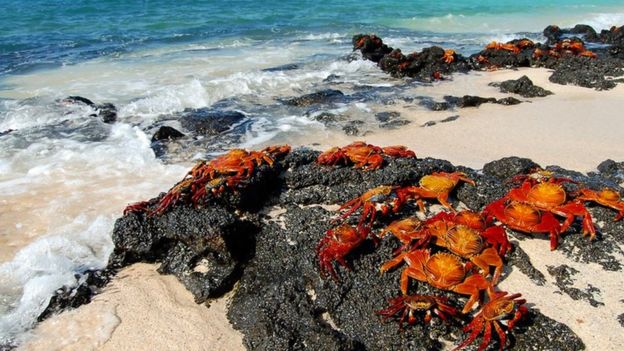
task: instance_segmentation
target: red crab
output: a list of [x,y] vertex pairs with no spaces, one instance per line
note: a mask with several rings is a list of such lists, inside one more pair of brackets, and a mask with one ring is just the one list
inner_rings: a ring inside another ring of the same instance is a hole
[[[479,347],[479,351],[485,350],[491,341],[492,327],[499,337],[499,347],[501,351],[506,343],[507,338],[506,333],[512,330],[517,322],[529,311],[525,305],[526,300],[522,299],[518,299],[522,295],[518,293],[510,295],[506,292],[500,291],[495,293],[491,287],[488,291],[489,300],[476,314],[474,318],[469,324],[464,327],[464,332],[470,332],[469,337],[453,350],[456,351],[462,349],[472,343],[483,331],[483,339]],[[501,320],[508,320],[506,331],[501,326]]]
[[509,203],[504,197],[487,205],[483,212],[490,223],[494,217],[511,229],[527,233],[549,233],[550,237],[550,246],[551,250],[557,249],[559,236],[561,232],[561,223],[556,219],[552,213],[546,211],[542,211],[529,204],[513,201]]
[[334,279],[338,281],[338,276],[332,262],[336,261],[341,265],[349,269],[349,265],[345,260],[345,256],[360,245],[368,236],[368,232],[360,230],[348,224],[344,224],[328,230],[317,246],[316,253],[319,259],[320,270],[323,277],[330,273]]
[[[408,199],[409,195],[405,192],[403,188],[396,186],[380,186],[369,190],[360,196],[349,201],[341,206],[340,210],[348,210],[339,217],[343,220],[362,207],[362,213],[358,225],[360,228],[364,227],[368,228],[372,227],[377,211],[381,211],[382,215],[386,215],[391,212],[398,212]],[[368,220],[368,223],[364,223]]]
[[423,322],[428,324],[431,321],[432,313],[447,322],[449,319],[458,315],[458,311],[453,307],[447,304],[449,299],[443,297],[428,295],[400,295],[389,300],[390,306],[377,312],[382,317],[383,322],[400,314],[399,323],[401,330],[405,321],[410,325],[416,324],[417,320],[416,313],[425,314],[422,318]]
[[614,219],[614,221],[621,220],[624,216],[624,201],[622,201],[620,194],[615,189],[605,188],[598,192],[590,189],[585,188],[580,190],[580,194],[577,198],[577,200],[584,201],[591,201],[618,211],[618,213]]
[[424,176],[420,179],[418,187],[414,186],[411,186],[404,188],[404,192],[409,196],[417,200],[417,204],[423,213],[425,209],[422,199],[436,199],[444,206],[453,211],[454,211],[448,200],[449,193],[455,188],[460,181],[466,182],[474,186],[475,182],[469,178],[462,172],[455,172],[451,173],[443,172],[437,172]]
[[450,64],[455,61],[456,53],[455,51],[451,49],[448,49],[444,51],[444,54],[442,58],[447,64]]
[[487,280],[481,274],[472,272],[470,263],[466,264],[456,255],[444,252],[439,252],[431,255],[429,250],[414,250],[401,254],[394,259],[382,265],[381,272],[383,273],[399,264],[402,260],[406,262],[408,266],[402,272],[400,281],[402,294],[406,294],[408,289],[409,277],[427,283],[436,288],[455,292],[459,294],[470,296],[461,313],[468,313],[479,300],[480,292],[488,288],[492,284]]
[[383,155],[387,155],[393,157],[401,157],[406,158],[411,157],[415,157],[415,153],[403,146],[391,146],[383,148],[360,141],[357,141],[344,147],[335,147],[328,150],[319,155],[316,162],[323,165],[332,165],[343,164],[348,165],[353,164],[355,168],[361,168],[367,170],[372,170],[381,168],[383,161]]
[[519,202],[528,203],[539,210],[548,211],[556,215],[561,216],[566,218],[561,228],[561,232],[565,232],[574,221],[575,217],[582,217],[583,230],[583,234],[589,234],[592,240],[595,236],[595,230],[591,216],[581,201],[567,201],[567,194],[561,183],[571,181],[566,178],[550,178],[549,180],[536,183],[530,179],[525,180],[519,188],[512,189],[505,197],[514,201]]
[[519,54],[520,50],[516,45],[509,43],[506,44],[497,42],[496,41],[492,41],[491,43],[486,46],[486,50],[490,49],[493,50],[503,50],[508,51],[514,54]]
[[413,240],[420,239],[413,247],[420,247],[429,239],[426,235],[422,235],[422,222],[416,216],[412,216],[399,220],[395,220],[379,233],[379,238],[383,238],[386,234],[391,233],[404,245],[394,252],[397,253],[409,247]]
[[149,201],[142,201],[130,204],[124,209],[123,214],[124,216],[128,214],[129,213],[143,213],[147,211],[149,207],[150,203]]

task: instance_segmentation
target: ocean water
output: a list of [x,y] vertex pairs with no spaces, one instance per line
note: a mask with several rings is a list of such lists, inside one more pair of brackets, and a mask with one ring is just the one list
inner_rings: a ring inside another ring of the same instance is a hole
[[[369,122],[373,113],[418,90],[420,84],[383,75],[373,64],[350,56],[352,34],[376,32],[389,44],[406,52],[433,45],[452,47],[466,55],[477,51],[490,41],[527,37],[541,41],[541,30],[550,23],[565,27],[584,22],[598,29],[624,24],[624,4],[614,0],[496,1],[252,1],[32,1],[0,0],[0,132],[14,130],[0,137],[0,344],[23,341],[56,288],[74,284],[84,270],[103,267],[112,248],[110,237],[113,223],[127,203],[155,196],[181,178],[194,159],[209,157],[231,146],[256,147],[282,142],[297,144],[330,137],[327,127],[313,119],[322,111],[303,111],[284,107],[278,100],[332,87],[361,97],[355,101],[334,106],[330,111]],[[150,137],[159,124],[178,125],[168,117],[187,108],[216,106],[242,112],[247,116],[243,131],[232,138],[201,143],[181,149],[164,159],[157,158],[150,148]],[[70,95],[81,95],[98,103],[111,102],[118,107],[119,121],[111,126],[89,116],[94,110],[85,106],[68,106],[59,100]],[[295,65],[287,70],[264,70],[284,65]]]

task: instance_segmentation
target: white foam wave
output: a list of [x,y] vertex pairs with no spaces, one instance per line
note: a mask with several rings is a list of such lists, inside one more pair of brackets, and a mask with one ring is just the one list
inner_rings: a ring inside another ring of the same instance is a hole
[[78,218],[71,224],[63,228],[64,233],[39,239],[18,252],[12,261],[0,265],[0,288],[5,289],[10,288],[11,292],[4,289],[2,305],[4,312],[0,317],[0,343],[10,342],[17,335],[32,326],[38,316],[45,310],[54,291],[62,286],[75,286],[77,282],[75,274],[83,272],[87,269],[98,269],[105,266],[109,255],[112,251],[112,244],[109,234],[113,225],[113,217],[99,216],[84,229],[80,229],[83,225],[84,218]]

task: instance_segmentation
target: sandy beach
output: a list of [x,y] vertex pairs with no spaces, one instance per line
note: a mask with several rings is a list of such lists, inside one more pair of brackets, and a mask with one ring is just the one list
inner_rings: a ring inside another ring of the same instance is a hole
[[[467,108],[452,112],[430,112],[416,111],[408,105],[389,107],[389,111],[398,111],[413,123],[395,130],[352,138],[337,133],[324,139],[338,146],[360,138],[378,145],[403,144],[416,151],[418,157],[431,157],[447,159],[457,165],[464,165],[480,169],[484,163],[507,156],[527,157],[544,166],[553,164],[582,172],[594,171],[597,165],[606,159],[624,160],[624,140],[621,132],[624,128],[624,85],[609,91],[598,91],[578,87],[553,84],[548,81],[549,72],[544,69],[521,69],[455,75],[452,82],[443,82],[424,88],[423,94],[441,98],[444,94],[506,97],[487,83],[528,76],[537,85],[552,91],[554,95],[543,98],[521,99],[523,103],[515,106],[483,105],[478,108]],[[146,350],[160,349],[201,350],[243,350],[242,335],[233,329],[225,315],[229,296],[210,302],[210,307],[195,304],[190,293],[172,276],[162,276],[155,272],[156,265],[136,264],[121,271],[92,303],[45,320],[33,330],[31,339],[21,346],[19,350],[114,350],[123,349]],[[511,291],[521,291],[533,307],[557,321],[567,324],[583,341],[589,351],[616,350],[624,343],[624,335],[617,321],[624,299],[624,285],[619,272],[609,272],[596,265],[580,265],[555,252],[550,252],[543,240],[524,240],[516,243],[529,255],[534,266],[548,277],[548,266],[566,264],[578,270],[574,286],[584,289],[589,285],[599,289],[602,305],[595,307],[561,294],[554,282],[549,280],[540,288],[532,288],[527,276],[514,269],[502,282],[500,288]],[[420,127],[426,122],[440,120],[455,114],[460,116],[457,120],[428,127]],[[321,149],[330,145],[318,145],[313,137],[299,140],[299,144]]]

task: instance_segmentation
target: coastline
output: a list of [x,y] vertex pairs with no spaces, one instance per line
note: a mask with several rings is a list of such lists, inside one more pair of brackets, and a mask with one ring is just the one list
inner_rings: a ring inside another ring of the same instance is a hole
[[[619,116],[624,109],[624,86],[620,85],[609,91],[599,91],[572,86],[562,86],[548,82],[549,72],[545,69],[519,69],[461,75],[456,74],[451,82],[447,81],[424,88],[426,94],[438,99],[443,95],[472,95],[500,97],[506,96],[487,84],[491,82],[518,78],[525,74],[537,85],[552,91],[555,95],[543,98],[523,99],[523,103],[515,106],[483,105],[478,108],[467,108],[456,111],[432,112],[413,109],[407,104],[398,111],[412,123],[396,130],[359,137],[347,137],[341,133],[331,131],[325,139],[333,145],[315,144],[314,136],[302,140],[301,144],[319,149],[363,139],[373,144],[384,145],[402,144],[416,151],[418,158],[431,157],[446,159],[457,165],[481,168],[484,163],[508,156],[528,157],[542,166],[553,164],[582,172],[594,171],[596,166],[607,158],[624,160],[624,149],[619,131],[624,130],[624,119]],[[225,316],[227,297],[213,301],[210,308],[195,304],[190,293],[172,276],[157,275],[154,265],[136,264],[121,271],[93,302],[51,318],[39,324],[33,332],[34,338],[19,348],[26,350],[49,349],[109,349],[130,348],[152,349],[164,345],[186,349],[204,349],[208,343],[216,350],[243,350],[241,334],[233,330]],[[534,306],[553,319],[569,324],[572,317],[578,322],[570,326],[584,341],[588,350],[613,349],[624,342],[613,320],[608,323],[611,331],[603,329],[599,337],[592,336],[599,321],[612,315],[620,298],[612,274],[593,274],[589,266],[577,276],[580,282],[607,288],[608,305],[595,310],[566,298],[566,310],[546,305],[552,299],[561,298],[555,285],[550,284],[540,289],[526,289],[525,277],[514,271],[500,285],[505,289],[521,291]],[[524,241],[520,245],[544,271],[548,265],[567,261],[549,251],[540,239],[539,249],[532,246],[533,241]],[[461,116],[457,120],[428,127],[420,127],[428,121],[444,119],[453,113]],[[139,325],[147,326],[139,336],[131,331]],[[93,324],[79,323],[99,315]],[[94,333],[99,327],[107,332],[102,334]],[[390,106],[388,110],[397,111],[397,106]],[[64,337],[63,330],[72,334]]]

